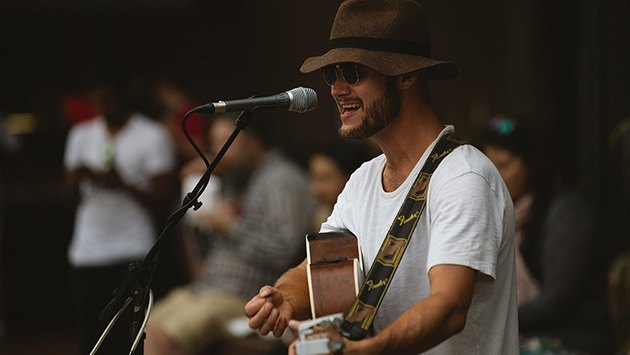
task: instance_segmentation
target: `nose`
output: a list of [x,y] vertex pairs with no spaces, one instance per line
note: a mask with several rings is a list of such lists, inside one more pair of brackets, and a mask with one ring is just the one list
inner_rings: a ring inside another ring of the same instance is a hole
[[331,87],[331,95],[334,97],[340,96],[349,93],[351,85],[346,82],[340,70],[338,69],[337,68],[336,75],[336,79],[332,86]]

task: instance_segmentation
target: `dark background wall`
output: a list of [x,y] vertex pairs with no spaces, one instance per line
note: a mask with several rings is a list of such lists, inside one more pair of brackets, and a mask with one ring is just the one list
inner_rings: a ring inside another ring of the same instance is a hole
[[[335,138],[337,125],[336,109],[319,74],[303,75],[297,70],[305,58],[325,51],[329,30],[339,1],[227,1],[173,0],[169,1],[77,0],[38,1],[4,0],[0,4],[0,118],[17,113],[31,113],[36,125],[28,134],[6,135],[10,144],[2,150],[0,173],[2,205],[1,263],[4,279],[0,286],[4,299],[5,322],[17,327],[27,324],[67,322],[66,253],[73,215],[61,192],[63,147],[69,124],[60,110],[63,98],[79,90],[89,61],[104,53],[124,59],[130,69],[149,74],[168,74],[179,78],[201,103],[283,91],[298,86],[312,87],[318,92],[320,104],[316,110],[302,115],[279,113],[282,121],[278,139],[299,160],[304,161],[314,146]],[[512,0],[469,1],[463,0],[426,0],[421,2],[428,12],[434,57],[455,61],[460,66],[461,76],[453,81],[432,83],[433,98],[444,122],[456,124],[459,134],[475,143],[488,118],[499,113],[519,115],[530,120],[547,139],[548,153],[571,181],[589,190],[600,209],[605,228],[601,235],[619,250],[628,246],[623,220],[630,215],[630,142],[628,136],[630,92],[628,2],[623,0],[516,1]]]

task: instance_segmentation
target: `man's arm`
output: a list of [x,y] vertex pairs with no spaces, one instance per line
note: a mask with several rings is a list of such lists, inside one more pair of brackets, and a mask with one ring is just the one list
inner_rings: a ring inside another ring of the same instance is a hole
[[250,319],[249,326],[253,329],[258,329],[261,335],[266,335],[273,330],[273,335],[280,338],[286,328],[289,320],[293,318],[300,319],[308,319],[310,307],[306,265],[307,263],[306,258],[302,263],[284,273],[277,281],[274,287],[268,286],[262,287],[259,293],[249,301],[245,307],[245,313]]
[[118,172],[114,167],[106,171],[91,172],[88,176],[95,184],[107,188],[123,190],[131,195],[146,208],[155,213],[159,212],[174,194],[176,186],[175,173],[169,170],[152,176],[150,185],[148,189],[142,189],[127,183],[121,178]]
[[151,179],[150,188],[146,190],[121,182],[121,187],[126,190],[138,200],[143,205],[154,213],[164,212],[170,199],[176,194],[176,189],[177,185],[176,178],[176,174],[172,171],[167,171],[162,173],[154,175]]
[[73,204],[77,204],[81,198],[79,188],[80,183],[81,179],[85,178],[92,179],[92,173],[86,166],[81,166],[76,168],[65,168],[64,182],[66,193],[69,199]]
[[132,185],[124,183],[115,169],[105,172],[95,172],[84,166],[73,169],[66,169],[65,174],[65,186],[67,194],[74,205],[79,202],[81,198],[79,190],[80,181],[84,178],[88,179],[98,186],[126,191],[130,194],[152,213],[157,213],[164,212],[170,198],[175,192],[176,185],[175,176],[172,172],[165,172],[154,176],[151,180],[151,187],[147,190],[140,189]]
[[431,286],[430,295],[405,312],[393,323],[383,331],[372,338],[356,342],[346,340],[345,354],[417,354],[435,346],[463,330],[466,320],[468,310],[471,303],[477,272],[467,267],[455,265],[436,265],[428,273]]

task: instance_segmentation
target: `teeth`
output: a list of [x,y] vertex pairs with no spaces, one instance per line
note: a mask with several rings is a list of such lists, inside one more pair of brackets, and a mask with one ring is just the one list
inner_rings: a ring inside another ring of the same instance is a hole
[[345,104],[347,105],[342,105],[343,108],[347,110],[350,109],[357,109],[361,106],[358,104]]

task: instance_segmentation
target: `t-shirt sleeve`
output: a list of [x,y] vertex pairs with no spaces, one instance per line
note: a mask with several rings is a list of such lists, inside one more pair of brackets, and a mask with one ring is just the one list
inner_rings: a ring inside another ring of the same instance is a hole
[[73,127],[70,131],[66,140],[66,144],[65,149],[63,162],[65,169],[71,170],[77,168],[80,164],[80,136],[76,127]]
[[432,226],[430,234],[429,256],[427,262],[427,270],[436,265],[443,264],[452,264],[466,266],[495,278],[498,255],[501,243],[503,210],[502,204],[484,177],[471,171],[453,178],[447,181],[436,189],[429,191],[430,221]]
[[146,158],[144,165],[147,173],[151,175],[156,175],[170,171],[175,168],[176,162],[175,146],[171,137],[166,130],[159,127],[151,136],[151,143],[148,148],[150,154],[146,154]]
[[352,196],[357,196],[358,182],[362,182],[360,175],[356,173],[352,175],[342,191],[338,196],[330,216],[327,219],[321,226],[320,233],[331,232],[335,232],[343,230],[354,230],[356,216],[354,206],[356,202],[356,198],[353,200]]
[[337,231],[350,228],[344,223],[344,213],[341,211],[345,211],[346,216],[350,206],[346,202],[346,196],[349,194],[344,190],[339,196],[331,214],[324,223],[322,223],[321,227],[319,232],[321,233]]

